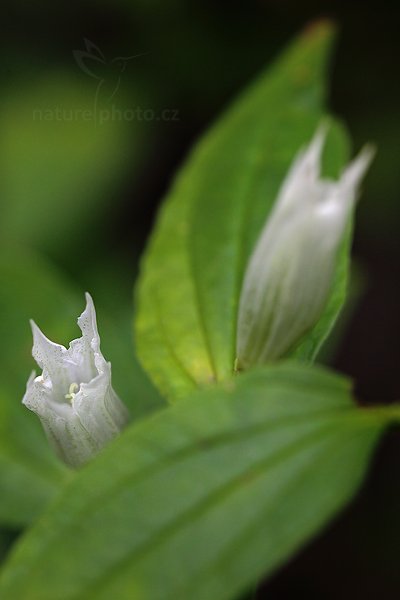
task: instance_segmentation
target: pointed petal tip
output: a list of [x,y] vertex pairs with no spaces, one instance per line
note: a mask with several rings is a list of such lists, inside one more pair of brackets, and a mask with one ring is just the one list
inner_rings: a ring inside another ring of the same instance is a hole
[[330,126],[329,118],[323,118],[317,128],[309,144],[308,148],[308,152],[315,158],[319,161],[321,156],[322,152]]
[[67,349],[62,345],[54,342],[47,337],[41,330],[35,322],[31,318],[30,322],[32,330],[33,340],[32,355],[36,362],[42,369],[46,368],[51,370],[53,361],[63,356]]
[[78,325],[82,332],[83,336],[87,336],[91,339],[98,337],[96,312],[93,300],[89,292],[85,292],[86,305],[84,310],[78,318],[77,321]]
[[45,339],[46,341],[50,341],[41,330],[38,325],[37,325],[33,319],[30,319],[29,321],[31,328],[34,341],[37,340],[41,340]]
[[54,347],[55,346],[62,346],[59,344],[57,344],[51,340],[46,336],[35,322],[31,319],[30,318],[30,323],[32,331],[33,339],[34,343],[41,344],[46,343],[44,344],[49,344]]
[[370,142],[366,144],[365,144],[361,150],[356,160],[360,160],[361,159],[367,163],[367,169],[375,157],[377,153],[377,148],[375,144]]
[[85,293],[85,297],[87,305],[89,304],[94,305],[93,299],[90,293],[86,291]]
[[374,144],[369,143],[364,146],[358,154],[349,164],[344,171],[342,177],[342,182],[345,187],[357,188],[361,182],[372,162],[377,152],[376,147]]
[[91,315],[95,314],[95,310],[94,303],[92,297],[89,292],[85,292],[84,296],[85,296],[86,305],[83,311],[79,316],[77,321],[79,326],[81,325],[83,320],[89,315]]
[[325,116],[326,117],[322,117],[314,135],[313,138],[315,138],[319,137],[325,139],[331,127],[331,121],[329,117]]
[[330,125],[329,119],[326,118],[321,120],[309,143],[300,152],[299,159],[297,163],[302,173],[311,175],[314,178],[319,177],[320,171],[322,153]]
[[85,292],[85,294],[86,306],[84,311],[81,316],[81,318],[84,314],[89,315],[93,318],[93,317],[96,318],[96,313],[93,299],[90,293],[89,292]]

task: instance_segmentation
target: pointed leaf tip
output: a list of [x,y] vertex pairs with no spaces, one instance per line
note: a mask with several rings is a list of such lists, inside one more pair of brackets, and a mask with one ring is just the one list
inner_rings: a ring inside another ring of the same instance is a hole
[[325,38],[330,39],[336,34],[337,30],[337,25],[335,21],[331,19],[326,18],[322,18],[311,22],[304,28],[303,33],[303,38]]

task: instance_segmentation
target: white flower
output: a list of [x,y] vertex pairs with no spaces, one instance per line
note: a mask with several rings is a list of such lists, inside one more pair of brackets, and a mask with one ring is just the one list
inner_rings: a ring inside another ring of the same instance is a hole
[[86,294],[86,309],[78,319],[78,324],[82,332],[82,337],[71,342],[68,349],[47,339],[32,320],[33,342],[32,355],[44,372],[36,378],[34,372],[29,379],[23,403],[38,415],[51,444],[60,458],[70,466],[77,467],[89,460],[106,444],[119,433],[128,420],[128,411],[111,387],[111,366],[104,358],[100,350],[100,340],[97,328],[95,308],[91,296]]
[[317,321],[323,311],[331,288],[337,252],[358,194],[359,185],[374,155],[372,147],[365,147],[357,157],[346,168],[338,181],[320,178],[321,155],[327,129],[321,127],[307,148],[300,153],[293,163],[279,193],[276,203],[262,231],[248,264],[241,293],[238,320],[236,369],[243,369],[284,356]]

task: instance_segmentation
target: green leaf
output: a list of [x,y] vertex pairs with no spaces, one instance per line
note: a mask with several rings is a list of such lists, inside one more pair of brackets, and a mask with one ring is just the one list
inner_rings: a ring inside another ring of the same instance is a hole
[[[332,34],[330,26],[324,23],[309,30],[294,43],[278,62],[249,89],[202,139],[180,173],[163,206],[142,265],[142,272],[138,287],[138,312],[136,322],[136,336],[139,355],[145,367],[161,390],[173,400],[196,388],[232,376],[235,355],[237,308],[244,270],[251,251],[275,199],[281,183],[294,156],[311,138],[323,114],[324,78]],[[319,323],[296,350],[296,357],[311,359],[331,328],[343,301],[348,267],[348,239],[341,252],[331,299]],[[327,143],[325,170],[336,175],[347,156],[346,138],[341,127],[333,124]]]
[[389,417],[383,410],[358,409],[351,400],[348,381],[319,368],[283,363],[278,366],[245,374],[186,399],[131,427],[93,462],[82,470],[53,505],[17,546],[0,578],[1,600],[105,599],[132,600],[221,600],[233,598],[252,583],[275,569],[316,532],[351,498],[363,478],[372,449]]

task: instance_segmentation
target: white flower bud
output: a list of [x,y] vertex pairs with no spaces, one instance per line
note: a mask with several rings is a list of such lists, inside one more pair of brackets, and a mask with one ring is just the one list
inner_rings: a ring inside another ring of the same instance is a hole
[[38,415],[50,442],[59,457],[70,466],[78,467],[90,459],[105,445],[119,433],[128,420],[128,411],[114,391],[111,384],[111,364],[106,362],[100,350],[100,339],[97,328],[95,308],[91,296],[86,294],[86,308],[77,321],[82,333],[82,337],[71,342],[68,349],[47,339],[34,322],[31,322],[34,340],[32,354],[36,361],[43,371],[42,375],[36,377],[34,372],[29,379],[23,403]]
[[236,369],[245,369],[256,364],[262,364],[285,355],[317,321],[325,306],[331,289],[337,252],[358,194],[359,185],[375,153],[371,147],[365,147],[357,157],[346,168],[338,181],[320,178],[321,155],[326,133],[325,128],[320,128],[307,148],[298,154],[284,181],[273,209],[262,231],[247,267],[240,299],[238,320]]

